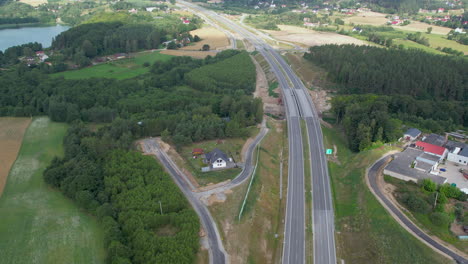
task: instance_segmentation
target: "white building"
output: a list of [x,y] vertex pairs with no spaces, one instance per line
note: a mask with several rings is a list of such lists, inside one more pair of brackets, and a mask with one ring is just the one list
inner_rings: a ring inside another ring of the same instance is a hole
[[232,161],[230,160],[226,154],[216,147],[214,150],[206,154],[205,155],[205,163],[209,164],[211,168],[216,169],[222,168],[226,168],[228,162]]
[[[410,141],[412,141],[419,137],[421,135],[421,131],[415,128],[409,128],[404,134],[404,139]],[[363,31],[360,29],[359,27],[360,31]],[[353,30],[354,32],[354,29]]]
[[463,165],[468,165],[468,145],[465,145],[463,148],[455,147],[452,151],[448,153],[447,160]]

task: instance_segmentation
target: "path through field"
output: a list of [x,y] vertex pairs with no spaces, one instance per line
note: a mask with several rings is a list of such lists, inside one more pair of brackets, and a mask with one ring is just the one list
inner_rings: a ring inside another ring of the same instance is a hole
[[102,232],[97,224],[96,220],[80,211],[72,201],[63,196],[59,191],[51,189],[44,181],[41,175],[54,156],[63,154],[62,141],[68,125],[50,122],[48,118],[42,117],[34,119],[26,132],[18,158],[12,168],[0,202],[0,262],[6,264],[39,263],[104,263],[105,256]]

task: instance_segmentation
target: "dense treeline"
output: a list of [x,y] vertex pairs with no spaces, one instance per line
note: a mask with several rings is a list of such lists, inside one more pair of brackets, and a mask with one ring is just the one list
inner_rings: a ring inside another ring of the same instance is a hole
[[10,18],[4,18],[0,17],[0,25],[3,24],[15,24],[32,23],[38,23],[40,19],[32,17],[16,18],[18,17]]
[[430,54],[426,52],[415,50],[384,49],[376,47],[348,45],[325,45],[310,48],[310,53],[306,53],[304,57],[327,70],[331,79],[343,86],[339,89],[343,93],[372,93],[389,95],[400,94],[410,95],[417,99],[430,100],[434,99],[441,100],[447,100],[468,101],[468,59]]
[[199,246],[198,235],[200,226],[196,215],[169,176],[154,159],[128,150],[134,137],[139,135],[138,128],[132,121],[118,119],[110,125],[93,132],[81,123],[75,123],[69,130],[64,140],[65,154],[64,158],[56,158],[46,170],[44,176],[46,182],[59,189],[66,195],[100,219],[105,235],[108,263],[192,263]]
[[[19,66],[16,71],[0,72],[0,116],[25,116],[47,114],[55,121],[68,122],[79,120],[90,122],[110,122],[118,117],[142,122],[143,136],[158,136],[165,130],[172,135],[175,145],[181,145],[196,141],[221,137],[236,137],[246,135],[246,127],[261,121],[262,115],[262,107],[260,99],[253,99],[251,95],[255,81],[255,75],[250,57],[245,52],[233,51],[220,52],[216,57],[209,57],[204,60],[198,60],[187,57],[176,57],[169,61],[155,63],[150,74],[140,80],[135,79],[119,81],[110,79],[68,80],[61,78],[51,78],[36,69],[32,70],[24,65]],[[227,84],[216,82],[217,86],[212,86],[211,79],[207,78],[206,86],[211,88],[208,92],[202,82],[192,85],[185,76],[190,74],[192,70],[208,76],[225,76],[229,74],[238,79],[235,83]],[[211,67],[223,62],[232,68]],[[233,62],[244,67],[233,67]],[[207,68],[211,73],[205,73]]]
[[402,123],[420,128],[425,131],[440,133],[463,126],[468,126],[468,64],[466,59],[434,55],[414,50],[399,50],[347,45],[343,46],[328,45],[319,47],[313,47],[305,57],[328,71],[330,79],[339,84],[338,89],[339,94],[332,99],[332,112],[335,116],[338,123],[342,124],[347,136],[350,148],[355,151],[363,150],[369,148],[373,142],[387,142],[397,140],[401,135]]
[[35,42],[34,43],[30,43],[14,46],[6,49],[5,52],[0,51],[0,67],[2,67],[15,64],[19,62],[18,58],[22,56],[31,57],[35,56],[35,52],[38,51],[42,50],[42,44]]

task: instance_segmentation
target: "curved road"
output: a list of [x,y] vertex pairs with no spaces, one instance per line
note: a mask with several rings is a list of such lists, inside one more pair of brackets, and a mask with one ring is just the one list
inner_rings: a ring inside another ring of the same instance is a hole
[[387,210],[390,210],[393,214],[393,216],[398,218],[404,225],[412,231],[412,234],[419,237],[425,241],[433,247],[451,257],[458,263],[462,263],[464,264],[468,263],[468,260],[461,256],[434,240],[408,219],[408,217],[401,212],[382,192],[378,186],[377,179],[379,172],[386,163],[390,158],[389,156],[382,158],[372,165],[369,169],[367,175],[369,182],[371,188],[374,194]]

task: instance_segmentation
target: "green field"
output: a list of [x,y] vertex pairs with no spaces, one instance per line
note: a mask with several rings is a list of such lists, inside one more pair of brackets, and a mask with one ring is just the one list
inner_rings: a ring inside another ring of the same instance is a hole
[[331,180],[335,208],[337,236],[338,258],[344,259],[346,263],[430,263],[451,263],[449,260],[436,253],[410,234],[396,222],[369,191],[364,179],[365,169],[383,154],[392,148],[383,146],[376,149],[353,154],[346,146],[343,136],[335,129],[323,127],[325,148],[331,148],[335,145],[337,149],[336,158],[328,163]]
[[54,156],[63,154],[62,142],[67,128],[65,124],[50,122],[47,117],[36,118],[27,129],[19,155],[10,172],[4,192],[0,200],[0,235],[1,263],[26,263],[104,263],[105,255],[103,240],[103,234],[95,219],[79,210],[73,202],[65,197],[57,190],[51,189],[43,180],[42,173]]
[[146,62],[152,64],[156,61],[166,61],[174,56],[158,53],[160,52],[144,52],[136,54],[133,58],[119,60],[88,67],[82,69],[63,72],[52,74],[52,76],[62,76],[67,79],[84,79],[96,77],[120,79],[126,79],[135,77],[148,72],[151,67],[145,67],[142,65]]

